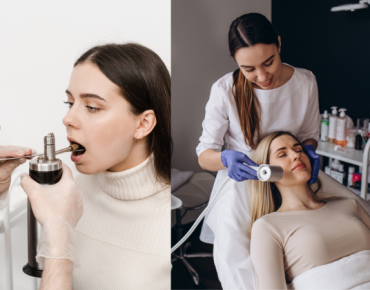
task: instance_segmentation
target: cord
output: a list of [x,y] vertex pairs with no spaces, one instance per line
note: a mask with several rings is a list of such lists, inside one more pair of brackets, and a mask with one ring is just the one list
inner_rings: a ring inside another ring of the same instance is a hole
[[218,196],[220,192],[223,187],[230,179],[231,178],[227,177],[222,184],[219,189],[215,194],[214,198],[213,199],[203,211],[194,223],[190,229],[178,243],[177,241],[177,244],[171,248],[171,254],[186,241],[189,237],[194,231],[204,217],[207,212],[212,208],[217,200],[218,200],[219,196]]

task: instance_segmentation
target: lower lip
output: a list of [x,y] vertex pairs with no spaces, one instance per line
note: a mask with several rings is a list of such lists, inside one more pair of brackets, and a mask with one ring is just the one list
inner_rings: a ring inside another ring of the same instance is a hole
[[258,84],[264,87],[267,87],[271,85],[273,78],[273,76],[268,83],[261,83],[259,82]]
[[305,167],[306,166],[303,165],[299,166],[293,169],[296,170],[297,170],[305,168]]
[[80,161],[82,157],[83,157],[85,153],[84,154],[76,155],[75,154],[73,151],[71,155],[71,159],[73,162],[77,162]]

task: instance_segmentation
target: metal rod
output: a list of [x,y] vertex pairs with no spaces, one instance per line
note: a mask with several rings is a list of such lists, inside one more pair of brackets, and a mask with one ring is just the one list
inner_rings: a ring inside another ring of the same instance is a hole
[[[79,146],[78,144],[73,144],[63,149],[61,149],[55,152],[55,155],[67,152],[76,151],[81,151],[85,149],[79,149],[78,150]],[[39,153],[37,154],[29,155],[18,157],[0,158],[0,161],[4,161],[16,159],[25,158],[33,158],[42,155],[44,155],[44,153]]]

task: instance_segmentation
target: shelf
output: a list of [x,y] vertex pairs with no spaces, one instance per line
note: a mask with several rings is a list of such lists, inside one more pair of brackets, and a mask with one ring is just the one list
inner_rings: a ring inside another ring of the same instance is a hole
[[[361,196],[361,191],[359,189],[355,189],[350,187],[346,187],[356,194],[360,196]],[[370,193],[367,193],[367,200],[370,200]]]
[[316,151],[316,154],[324,156],[331,158],[334,158],[339,160],[345,162],[359,166],[363,167],[363,154],[362,150],[356,150],[353,148],[346,148],[347,152],[345,153],[339,152],[334,150],[334,144],[327,142],[323,142],[319,141],[318,143],[318,147]]

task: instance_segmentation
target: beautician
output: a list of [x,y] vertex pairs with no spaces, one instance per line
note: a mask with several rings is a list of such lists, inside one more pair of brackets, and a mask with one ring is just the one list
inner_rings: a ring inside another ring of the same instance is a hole
[[[203,123],[203,132],[196,150],[199,157],[198,161],[203,170],[218,171],[210,200],[229,176],[232,180],[225,185],[219,194],[220,198],[205,219],[200,237],[202,241],[214,244],[214,261],[223,289],[248,289],[253,287],[251,266],[248,262],[250,258],[248,231],[250,222],[250,214],[248,194],[248,179],[257,179],[255,171],[244,164],[256,165],[249,157],[263,136],[278,130],[289,131],[298,137],[313,166],[311,183],[316,182],[320,166],[320,159],[315,153],[319,137],[319,117],[318,90],[315,77],[312,72],[283,63],[280,57],[281,47],[281,37],[277,36],[269,20],[257,12],[243,15],[232,22],[229,32],[229,52],[238,65],[239,69],[225,75],[213,84]],[[225,141],[228,145],[228,149],[221,151]]]

